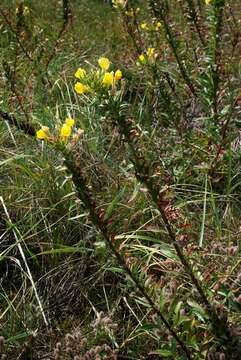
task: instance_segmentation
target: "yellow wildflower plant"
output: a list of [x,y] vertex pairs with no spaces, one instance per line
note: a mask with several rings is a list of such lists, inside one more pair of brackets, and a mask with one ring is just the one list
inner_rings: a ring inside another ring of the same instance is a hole
[[80,82],[77,82],[74,87],[77,94],[81,95],[89,91],[89,88],[87,86]]
[[146,58],[144,54],[140,54],[142,55],[139,55],[138,59],[139,63],[144,64],[146,63]]
[[75,125],[75,120],[71,118],[66,118],[65,120],[65,124],[69,126],[69,127],[73,127],[74,123]]
[[154,62],[156,56],[155,52],[155,48],[149,48],[146,50],[146,54],[140,54],[138,58],[137,65],[141,66],[140,65],[140,64],[143,65],[147,64],[149,61],[149,63],[153,63],[153,60]]
[[41,129],[39,129],[36,133],[36,137],[41,140],[45,140],[48,139],[49,135],[49,128],[46,126],[42,126]]
[[65,123],[64,123],[61,128],[60,131],[60,136],[65,139],[69,137],[70,136],[72,131],[72,127],[68,125]]
[[108,58],[102,57],[100,59],[99,57],[98,63],[101,69],[105,71],[107,71],[108,70],[110,66],[110,62]]
[[205,0],[205,4],[208,5],[210,4],[212,0]]
[[76,72],[75,73],[75,77],[78,79],[84,78],[86,76],[86,72],[85,69],[81,68],[78,68]]
[[106,86],[112,86],[114,81],[114,77],[113,72],[106,72],[103,77],[102,84]]
[[147,56],[149,59],[153,59],[155,56],[155,48],[148,48],[146,52]]
[[161,22],[157,22],[155,25],[155,29],[156,31],[160,30],[162,25],[161,26]]
[[117,69],[114,75],[114,80],[117,81],[121,79],[122,78],[122,74],[121,70],[118,69],[118,71]]
[[140,25],[140,26],[142,30],[148,30],[148,27],[147,22],[146,24],[145,22]]

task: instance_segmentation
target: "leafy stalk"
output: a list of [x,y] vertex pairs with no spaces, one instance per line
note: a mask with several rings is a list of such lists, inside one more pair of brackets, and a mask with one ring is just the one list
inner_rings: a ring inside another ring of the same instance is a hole
[[191,79],[189,76],[183,63],[183,61],[179,53],[177,42],[177,39],[175,38],[170,26],[166,18],[165,11],[165,6],[159,1],[150,0],[149,3],[154,15],[157,19],[161,20],[162,24],[165,31],[166,39],[173,52],[180,71],[182,77],[184,81],[190,90],[192,94],[196,97],[196,91]]
[[[162,193],[150,175],[151,173],[151,165],[146,161],[145,156],[141,148],[138,144],[138,130],[133,128],[132,123],[127,120],[125,115],[118,111],[118,106],[113,100],[112,105],[111,114],[113,118],[118,125],[120,131],[128,145],[131,152],[131,160],[135,168],[136,176],[139,181],[144,184],[148,191],[153,202],[159,211],[170,240],[185,270],[188,274],[200,297],[212,325],[213,332],[219,340],[224,339],[226,342],[229,338],[230,344],[236,341],[230,332],[225,315],[221,319],[218,315],[214,307],[209,300],[203,287],[194,272],[189,260],[185,255],[181,247],[178,243],[175,231],[172,226],[172,225],[167,217],[163,203]],[[132,133],[136,133],[135,141],[133,141]]]
[[136,287],[149,304],[153,310],[160,318],[163,323],[170,333],[175,339],[180,346],[182,350],[186,355],[188,359],[192,359],[191,353],[185,344],[159,309],[156,305],[153,300],[148,293],[148,290],[143,286],[127,264],[124,258],[118,250],[114,244],[114,236],[109,234],[108,227],[108,220],[105,220],[103,209],[99,210],[97,208],[95,202],[92,198],[90,190],[89,191],[83,172],[82,174],[80,159],[78,156],[74,157],[72,152],[68,151],[65,149],[63,153],[65,157],[65,165],[72,175],[72,179],[77,191],[79,197],[82,201],[86,208],[89,212],[90,217],[93,223],[96,227],[101,233],[107,244],[121,267],[134,283]]

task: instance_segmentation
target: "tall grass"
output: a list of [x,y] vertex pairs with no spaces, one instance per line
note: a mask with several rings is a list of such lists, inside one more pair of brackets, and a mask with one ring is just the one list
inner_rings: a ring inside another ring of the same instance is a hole
[[[3,2],[0,8],[2,35],[1,78],[2,89],[0,146],[2,217],[0,222],[1,316],[0,353],[7,358],[54,359],[145,359],[149,358],[190,359],[239,359],[241,350],[240,339],[240,188],[240,79],[238,14],[240,6],[238,1],[128,1],[115,0],[112,7],[103,1],[71,2]],[[103,83],[106,72],[110,71],[109,79],[119,68],[123,78]],[[110,69],[101,69],[97,61],[103,55],[111,60]],[[67,129],[71,133],[63,137],[64,118],[73,118],[76,122]],[[81,82],[86,90],[82,95],[75,91],[75,82]],[[77,80],[73,75],[79,66],[87,73]],[[43,140],[36,140],[35,134],[43,125],[44,133]]]

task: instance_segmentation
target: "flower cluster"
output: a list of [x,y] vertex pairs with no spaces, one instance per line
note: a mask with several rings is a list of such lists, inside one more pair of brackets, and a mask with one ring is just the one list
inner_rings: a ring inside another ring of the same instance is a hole
[[98,61],[98,64],[101,70],[93,71],[87,74],[84,68],[78,68],[75,73],[75,77],[79,80],[74,87],[77,94],[81,95],[87,93],[95,92],[96,88],[100,85],[100,86],[105,88],[114,87],[118,81],[122,78],[122,72],[118,68],[115,72],[113,71],[109,71],[110,67],[111,67],[111,63],[109,59],[105,57],[101,57]]
[[133,18],[140,12],[140,8],[138,6],[137,8],[133,9],[135,8],[130,8],[130,9],[125,11],[125,15],[128,17]]
[[[109,59],[105,57],[102,57],[98,59],[99,70],[95,70],[88,73],[82,68],[78,68],[75,74],[75,78],[78,79],[74,87],[77,94],[81,95],[87,93],[95,93],[108,90],[110,88],[115,90],[117,82],[121,80],[122,76],[122,72],[119,68],[115,71],[110,71],[111,63]],[[50,133],[49,127],[43,126],[36,132],[36,136],[38,139],[48,141],[54,143],[65,142],[70,138],[73,133],[75,122],[74,118],[67,117],[61,127],[58,127],[57,132],[57,136]],[[72,140],[77,141],[80,136],[84,131],[80,129],[75,131]]]
[[140,54],[138,58],[137,65],[144,65],[148,63],[154,63],[155,60],[157,55],[155,52],[155,48],[151,47],[149,48],[148,48],[144,54]]
[[149,24],[145,22],[142,22],[140,25],[140,29],[146,32],[151,31],[159,31],[161,28],[162,27],[161,22],[157,21],[158,22],[154,22],[150,24]]
[[47,140],[50,136],[49,129],[50,128],[46,126],[42,126],[36,133],[36,137],[41,140]]
[[143,30],[148,30],[149,28],[146,22],[142,22],[144,23],[141,23],[140,28]]
[[72,132],[72,128],[73,128],[75,122],[74,119],[70,118],[66,118],[65,122],[62,126],[60,130],[60,137],[65,140],[70,136]]
[[[59,128],[58,129],[58,134],[59,135],[55,136],[50,133],[49,127],[45,126],[43,126],[36,132],[36,136],[38,139],[47,141],[56,142],[60,141],[61,142],[66,142],[73,132],[73,128],[75,123],[75,121],[73,118],[67,117],[65,120],[64,124]],[[73,140],[77,140],[83,132],[83,130],[79,129],[74,133]]]

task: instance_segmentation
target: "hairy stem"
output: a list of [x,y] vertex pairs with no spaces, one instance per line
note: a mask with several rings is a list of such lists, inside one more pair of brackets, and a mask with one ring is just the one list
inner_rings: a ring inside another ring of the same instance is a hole
[[65,160],[65,164],[68,169],[72,175],[72,179],[78,193],[79,198],[81,199],[85,206],[89,211],[90,217],[93,223],[96,227],[101,233],[109,247],[112,252],[116,258],[119,264],[125,272],[131,279],[134,283],[136,287],[149,304],[153,310],[160,318],[163,323],[170,333],[175,339],[180,346],[182,350],[186,355],[188,359],[192,359],[191,354],[189,350],[160,310],[159,309],[148,293],[148,290],[140,283],[138,279],[133,273],[123,257],[115,246],[113,236],[109,235],[108,226],[108,222],[104,219],[103,212],[100,213],[96,207],[94,200],[92,198],[80,166],[78,158],[76,160],[73,156],[72,153],[65,150],[64,152]]

